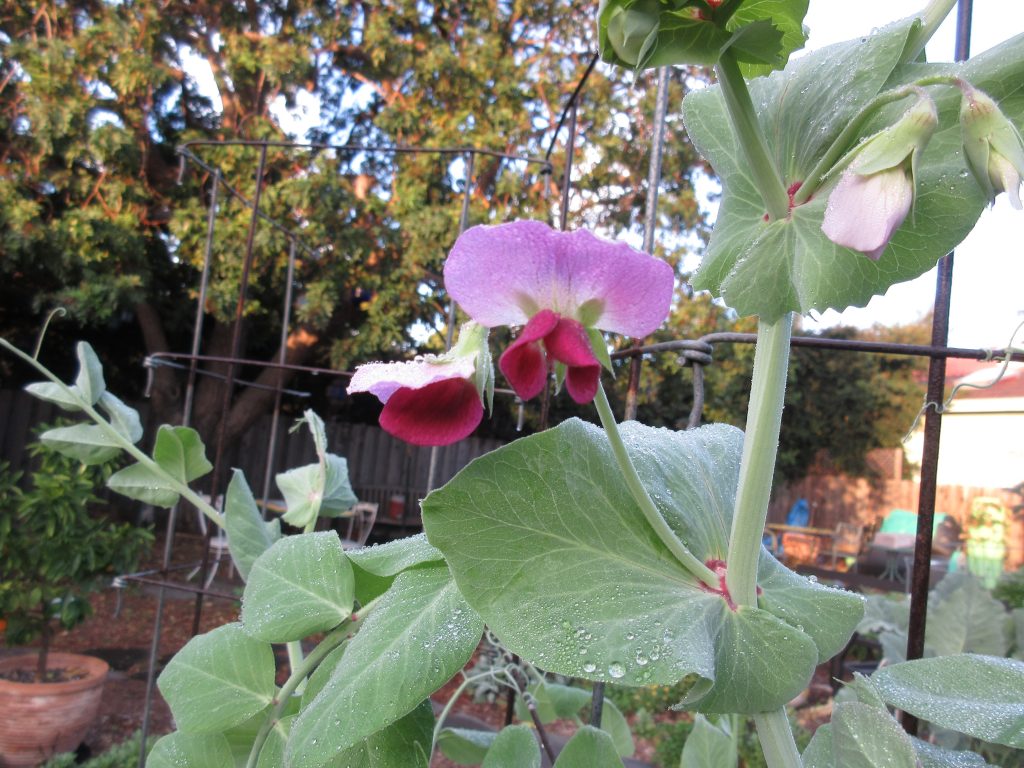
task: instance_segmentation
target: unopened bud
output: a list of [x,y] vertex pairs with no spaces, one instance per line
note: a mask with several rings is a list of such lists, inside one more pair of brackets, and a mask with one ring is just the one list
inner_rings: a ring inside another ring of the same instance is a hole
[[983,92],[964,82],[960,116],[965,156],[970,170],[991,203],[999,192],[1006,192],[1013,207],[1020,210],[1022,206],[1019,191],[1024,170],[1024,143],[1018,130],[1003,113],[993,99]]

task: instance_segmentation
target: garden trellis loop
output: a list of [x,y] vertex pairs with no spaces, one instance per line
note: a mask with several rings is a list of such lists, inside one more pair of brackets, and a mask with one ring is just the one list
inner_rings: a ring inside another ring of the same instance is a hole
[[[235,385],[250,386],[235,376],[238,367],[253,365],[318,375],[345,377],[349,372],[286,363],[282,357],[276,362],[247,360],[234,342],[231,356],[200,355],[202,320],[220,192],[252,210],[245,251],[246,269],[251,263],[257,226],[268,226],[287,240],[289,251],[282,333],[288,332],[296,251],[314,257],[318,251],[292,222],[283,222],[261,211],[259,193],[268,149],[405,154],[436,154],[465,160],[465,180],[458,231],[468,227],[475,158],[481,156],[536,165],[540,175],[551,176],[554,170],[549,158],[560,131],[567,127],[567,158],[560,186],[559,222],[563,230],[569,224],[569,196],[572,190],[572,160],[577,138],[576,117],[586,78],[584,74],[559,122],[546,157],[540,159],[469,147],[424,147],[303,143],[280,141],[192,141],[180,146],[182,175],[191,166],[211,176],[207,244],[191,354],[163,353],[149,356],[147,366],[182,365],[187,360],[188,378],[184,424],[188,424],[197,376],[209,373],[198,368],[202,362],[227,364],[228,368],[223,377],[226,403],[230,401]],[[936,293],[934,334],[930,345],[911,345],[795,336],[791,345],[855,353],[907,355],[928,358],[932,363],[929,378],[929,398],[936,385],[941,396],[946,358],[985,359],[989,351],[946,347],[951,279],[951,258],[942,262]],[[687,422],[690,428],[699,425],[704,401],[704,366],[713,365],[715,344],[754,343],[754,334],[714,333],[695,339],[644,345],[639,340],[612,356],[617,359],[629,358],[630,373],[625,418],[635,417],[640,374],[645,354],[677,352],[693,370],[693,406]],[[918,510],[918,544],[914,557],[910,638],[923,637],[925,601],[928,589],[931,523],[934,512],[940,413],[928,413],[926,423],[920,504]],[[667,108],[667,69],[659,71],[646,205],[644,247],[651,251],[655,237],[658,183],[661,177],[662,142]],[[225,181],[221,168],[200,156],[203,147],[247,146],[261,153],[253,199]],[[139,574],[127,577],[160,587],[148,677],[144,734],[147,728],[160,630],[161,609],[166,582]],[[269,444],[262,498],[267,499],[277,435],[273,432]],[[275,431],[284,395],[299,396],[298,390],[289,390],[276,385],[273,423]],[[163,576],[169,567],[176,509],[169,514]],[[223,433],[218,436],[214,475],[215,489],[222,475]],[[970,3],[961,1],[961,45],[969,32]],[[236,311],[236,330],[241,326],[247,286],[241,282]],[[447,316],[450,346],[456,308],[449,303]],[[593,712],[600,722],[601,693],[599,685],[595,692]],[[201,613],[203,594],[214,594],[197,587],[196,624]],[[1024,360],[1024,354],[1005,349],[996,354],[1017,361]],[[433,481],[436,453],[431,453],[430,485]],[[588,75],[597,59],[587,69]]]

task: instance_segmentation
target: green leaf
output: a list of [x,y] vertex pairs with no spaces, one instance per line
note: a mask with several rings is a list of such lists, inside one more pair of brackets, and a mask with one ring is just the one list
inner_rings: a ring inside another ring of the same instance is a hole
[[589,726],[584,726],[577,731],[569,741],[558,756],[554,764],[554,768],[622,768],[622,762],[617,753],[611,737],[603,731]]
[[326,436],[323,422],[312,410],[307,410],[300,424],[305,422],[311,431],[318,457],[318,463],[293,469],[276,475],[276,481],[285,499],[287,510],[282,519],[293,526],[305,528],[319,515],[331,517],[339,515],[352,507],[358,501],[349,483],[346,459],[326,452]]
[[281,538],[279,518],[268,521],[263,520],[251,490],[242,471],[234,468],[226,494],[224,514],[226,531],[232,559],[243,580],[247,580],[254,561],[276,541]]
[[109,392],[104,392],[99,401],[99,405],[108,415],[111,426],[131,443],[137,443],[143,436],[143,427],[138,412]]
[[86,464],[98,464],[103,463],[117,456],[121,450],[120,443],[101,426],[83,423],[64,427],[60,427],[48,430],[40,436],[41,442],[62,454],[76,459]]
[[68,388],[72,391],[69,393],[64,385],[48,381],[30,383],[24,387],[25,391],[39,399],[56,404],[65,410],[73,412],[81,411],[83,407],[75,395],[80,395],[73,386]]
[[158,680],[159,689],[170,707],[179,730],[193,733],[216,733],[241,724],[268,706],[275,695],[275,663],[271,645],[251,638],[238,623],[231,623],[191,639],[166,666]]
[[488,750],[494,742],[497,736],[495,732],[472,729],[452,728],[445,727],[440,731],[438,739],[438,747],[447,759],[459,765],[480,765],[484,760]]
[[91,346],[86,342],[79,342],[76,346],[76,352],[79,362],[79,369],[75,383],[75,388],[89,405],[95,405],[105,392],[105,384],[103,374],[102,365]]
[[911,738],[921,768],[984,768],[990,764],[982,756],[973,752],[948,750],[917,738]]
[[876,768],[882,764],[890,768],[916,768],[916,758],[910,738],[888,712],[860,702],[845,702],[834,705],[832,721],[833,752],[835,765],[845,768]]
[[433,712],[429,701],[424,701],[411,712],[388,726],[372,734],[361,743],[338,754],[328,764],[330,768],[428,768],[429,756],[433,734],[434,720]]
[[290,739],[287,753],[289,762],[311,768],[327,765],[336,751],[347,749],[407,714],[464,666],[477,646],[483,629],[482,621],[466,603],[444,565],[402,572],[368,617],[349,645],[334,673],[323,689],[300,715]]
[[604,700],[600,728],[611,736],[617,752],[622,757],[629,757],[633,755],[636,749],[628,722],[616,705],[610,700]]
[[235,763],[226,738],[221,733],[204,734],[176,732],[164,736],[157,740],[146,759],[146,767],[151,768],[208,768],[230,766]]
[[177,502],[179,494],[173,485],[169,483],[166,477],[145,465],[137,462],[111,475],[107,481],[107,486],[118,493],[133,499],[157,506],[168,508],[172,506]]
[[694,721],[694,726],[684,744],[681,757],[680,768],[736,768],[738,761],[737,751],[730,735],[698,713]]
[[184,485],[212,471],[212,464],[206,459],[204,446],[197,431],[191,428],[162,425],[158,431],[152,456],[155,461],[167,472]]
[[302,691],[300,709],[306,709],[313,700],[320,692],[333,675],[347,648],[347,641],[334,649],[324,658],[309,677]]
[[1013,656],[1015,659],[1024,660],[1024,608],[1015,608],[1011,613],[1015,629],[1015,650]]
[[524,725],[512,725],[504,728],[498,733],[483,762],[482,768],[541,768],[541,755],[534,730]]
[[336,627],[351,616],[354,600],[352,571],[337,535],[330,531],[289,536],[281,539],[255,560],[244,590],[241,618],[245,631],[255,638],[274,643],[287,643]]
[[1010,645],[1011,621],[1002,603],[995,599],[979,580],[967,571],[946,575],[930,594],[925,643],[928,655],[943,656],[962,653],[974,653],[1001,657],[1006,655]]
[[396,575],[405,570],[425,564],[437,562],[443,559],[441,553],[428,543],[424,534],[417,535],[351,551],[347,553],[353,567],[356,597],[361,604],[365,604],[387,591]]
[[[756,314],[771,322],[789,311],[802,312],[863,305],[895,283],[917,277],[965,237],[982,211],[986,199],[968,172],[960,153],[959,96],[949,88],[934,91],[940,112],[940,126],[920,159],[917,197],[913,214],[899,229],[878,262],[831,242],[820,229],[829,193],[839,173],[785,220],[765,222],[763,205],[731,131],[722,130],[727,114],[718,87],[690,93],[684,103],[684,115],[692,140],[723,180],[723,200],[707,254],[693,282],[695,288],[710,290],[743,315]],[[1019,85],[1024,78],[1024,36],[1009,42],[962,65],[897,67],[915,20],[905,20],[866,38],[824,48],[794,62],[786,71],[751,83],[751,95],[772,153],[778,158],[786,186],[802,183],[846,125],[880,92],[928,74],[963,75],[1000,101],[1014,120],[1024,114]],[[861,126],[857,141],[893,121],[907,105],[895,104]]]
[[[538,719],[545,725],[560,719],[572,718],[578,715],[581,709],[591,702],[592,696],[590,692],[582,689],[546,681],[540,681],[529,686],[526,691],[534,699]],[[532,719],[528,709],[520,696],[515,703],[515,711],[520,720],[528,721]]]
[[280,768],[285,765],[284,760],[284,755],[288,734],[295,719],[294,715],[280,718],[272,727],[261,749],[256,764],[256,768]]
[[170,507],[177,502],[179,494],[178,488],[209,472],[213,467],[206,458],[202,442],[197,432],[192,428],[163,425],[158,430],[153,452],[153,460],[161,467],[162,473],[142,463],[133,464],[112,475],[107,482],[108,487],[125,496],[157,506]]
[[[833,757],[833,746],[832,727],[831,723],[825,723],[817,728],[810,742],[801,756],[803,768],[835,768]],[[684,766],[680,768],[688,768]]]
[[1024,663],[1016,660],[968,654],[904,662],[879,669],[871,679],[883,698],[890,704],[934,724],[959,731],[983,740],[1018,748],[1024,747]]
[[[770,564],[761,568],[770,579],[763,585],[762,606],[732,611],[721,597],[703,590],[660,541],[625,488],[602,430],[573,419],[554,429],[518,441],[478,459],[422,503],[427,538],[444,553],[462,593],[509,649],[543,668],[563,675],[635,685],[674,684],[691,673],[701,678],[690,691],[689,703],[703,711],[765,711],[782,705],[804,688],[820,655],[812,636],[801,630],[825,615],[840,624],[821,631],[824,652],[843,647],[861,614],[859,597],[824,589],[800,577],[781,578]],[[664,518],[701,561],[725,558],[743,433],[720,424],[680,433],[629,423],[623,425],[624,440],[642,481]]]

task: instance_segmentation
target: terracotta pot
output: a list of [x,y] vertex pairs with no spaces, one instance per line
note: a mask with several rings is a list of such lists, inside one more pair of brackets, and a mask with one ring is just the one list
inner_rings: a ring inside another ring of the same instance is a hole
[[[36,766],[55,754],[75,750],[96,717],[109,667],[107,663],[97,658],[75,654],[50,652],[47,668],[72,668],[84,670],[87,674],[82,679],[57,683],[19,683],[0,678],[0,768]],[[38,659],[34,654],[0,659],[0,673],[19,668],[34,669]]]

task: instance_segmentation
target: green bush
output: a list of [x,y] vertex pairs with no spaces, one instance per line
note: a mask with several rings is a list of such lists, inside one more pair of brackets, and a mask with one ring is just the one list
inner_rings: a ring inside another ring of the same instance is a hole
[[36,441],[28,449],[37,466],[28,489],[18,487],[23,473],[12,472],[6,463],[0,464],[0,562],[4,563],[0,587],[0,615],[7,619],[6,643],[21,646],[41,637],[40,670],[44,670],[54,622],[69,630],[92,614],[87,595],[103,584],[113,574],[134,570],[142,552],[152,541],[151,531],[106,520],[95,513],[99,500],[93,491],[103,485],[111,470],[109,463],[87,466]]
[[1004,603],[1010,609],[1024,608],[1024,566],[1014,571],[1003,574],[992,591],[993,596]]
[[137,768],[141,736],[141,732],[136,731],[129,739],[112,747],[100,755],[88,759],[81,763],[76,763],[74,753],[64,753],[54,756],[44,764],[41,768]]

